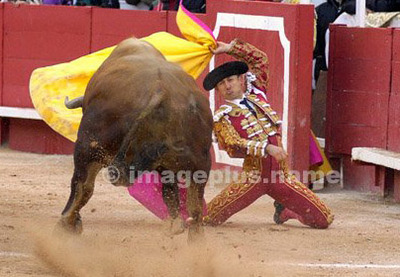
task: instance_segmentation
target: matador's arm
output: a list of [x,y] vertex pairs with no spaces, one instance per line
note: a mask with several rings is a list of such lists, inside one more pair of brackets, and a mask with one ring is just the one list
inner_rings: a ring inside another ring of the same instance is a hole
[[235,158],[242,158],[248,155],[256,157],[264,157],[267,155],[266,148],[269,142],[261,142],[242,138],[226,118],[221,118],[218,122],[214,122],[214,132],[217,138],[220,148],[226,151],[230,157]]
[[237,38],[232,42],[232,46],[227,53],[235,58],[244,62],[249,66],[251,72],[256,75],[257,79],[254,83],[256,87],[262,90],[267,91],[269,83],[269,62],[267,54],[260,50],[254,46],[241,40]]

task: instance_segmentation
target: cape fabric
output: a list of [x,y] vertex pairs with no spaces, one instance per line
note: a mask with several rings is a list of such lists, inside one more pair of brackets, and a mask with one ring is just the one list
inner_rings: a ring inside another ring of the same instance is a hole
[[[86,87],[90,79],[107,57],[109,56],[116,46],[112,46],[96,52],[92,53],[69,62],[41,68],[34,70],[30,79],[30,94],[34,107],[45,122],[53,129],[71,141],[75,142],[77,138],[77,133],[82,116],[82,109],[77,109],[71,110],[66,108],[64,104],[65,97],[72,99],[84,95]],[[150,43],[162,53],[168,61],[179,64],[185,71],[196,79],[203,71],[209,62],[213,54],[208,47],[216,48],[216,42],[211,30],[197,18],[182,6],[178,10],[176,18],[177,24],[182,34],[186,39],[180,38],[165,32],[156,33],[140,39]]]

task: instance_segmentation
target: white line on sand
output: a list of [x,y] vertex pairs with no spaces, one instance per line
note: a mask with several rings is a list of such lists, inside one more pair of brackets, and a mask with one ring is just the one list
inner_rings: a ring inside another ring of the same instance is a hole
[[297,266],[309,267],[313,267],[332,268],[362,268],[381,269],[400,269],[400,265],[392,264],[383,265],[381,264],[357,264],[338,263],[334,264],[291,264]]
[[0,257],[30,257],[30,255],[22,253],[14,252],[0,251]]

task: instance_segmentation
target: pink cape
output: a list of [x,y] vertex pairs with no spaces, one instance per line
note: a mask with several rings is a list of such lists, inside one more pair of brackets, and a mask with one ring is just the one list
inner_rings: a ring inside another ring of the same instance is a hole
[[[145,173],[138,178],[130,187],[128,187],[129,194],[156,216],[163,220],[167,219],[169,217],[169,213],[166,205],[163,200],[162,193],[162,184],[160,179],[160,175],[154,172],[149,173]],[[187,189],[181,186],[179,189],[180,204],[179,207],[182,219],[185,220],[189,217],[186,204],[187,196]],[[203,215],[207,214],[206,202],[203,198]]]

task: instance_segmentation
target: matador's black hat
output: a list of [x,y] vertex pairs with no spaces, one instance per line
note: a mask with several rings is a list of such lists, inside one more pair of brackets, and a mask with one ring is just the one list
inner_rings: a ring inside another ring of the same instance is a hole
[[243,62],[239,61],[230,61],[232,62],[227,62],[216,68],[209,73],[205,78],[203,82],[203,85],[204,89],[209,90],[213,89],[220,81],[230,76],[234,75],[238,75],[246,73],[249,69],[247,64]]

